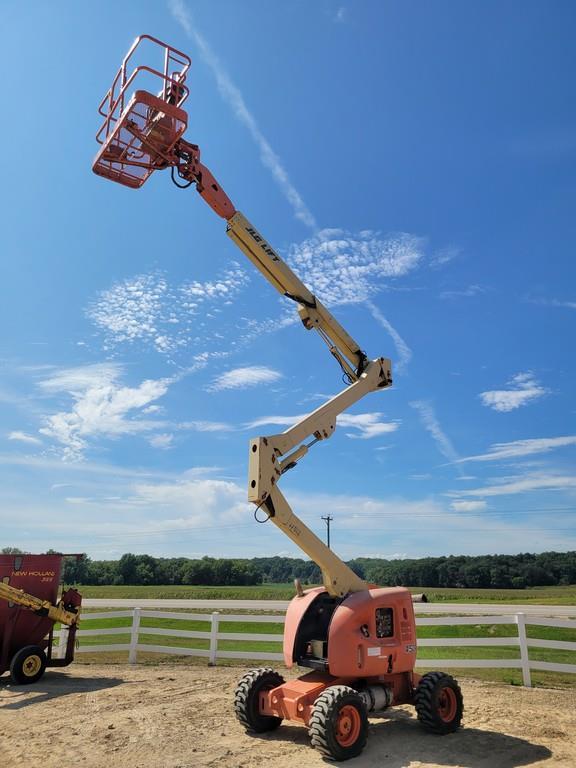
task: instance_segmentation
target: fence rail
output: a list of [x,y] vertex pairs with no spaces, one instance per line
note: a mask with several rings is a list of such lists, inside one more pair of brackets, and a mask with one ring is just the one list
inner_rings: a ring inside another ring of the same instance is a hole
[[[205,614],[182,612],[158,611],[136,607],[130,610],[84,614],[84,621],[101,619],[132,618],[130,626],[95,629],[80,629],[77,635],[81,641],[77,653],[128,652],[129,663],[136,663],[139,652],[206,657],[211,665],[215,665],[218,659],[245,659],[271,661],[283,661],[282,653],[248,650],[225,650],[219,647],[219,641],[270,642],[281,642],[282,636],[278,634],[238,632],[222,632],[220,626],[221,622],[283,624],[286,616],[275,614],[260,614],[226,615],[215,611]],[[522,671],[523,685],[531,687],[531,670],[576,674],[576,664],[557,663],[530,659],[529,648],[538,648],[576,652],[576,642],[527,638],[526,625],[533,625],[566,629],[576,629],[576,620],[542,618],[520,612],[506,615],[445,616],[416,618],[416,626],[451,626],[508,624],[517,626],[517,634],[507,637],[463,637],[423,638],[418,640],[418,647],[515,647],[519,649],[519,658],[437,659],[419,658],[416,666],[434,668],[487,668],[518,669]],[[201,631],[141,626],[141,618],[181,620],[210,623],[210,631]],[[141,635],[207,640],[209,645],[208,649],[140,643]],[[130,643],[82,644],[82,639],[100,635],[130,635]],[[63,628],[54,635],[59,638],[58,653],[61,658],[65,652],[67,629]]]

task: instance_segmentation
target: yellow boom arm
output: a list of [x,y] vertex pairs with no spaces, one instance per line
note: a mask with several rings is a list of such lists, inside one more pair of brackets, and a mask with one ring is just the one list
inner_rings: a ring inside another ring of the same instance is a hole
[[[250,441],[248,498],[259,507],[264,507],[270,519],[321,568],[324,586],[331,595],[341,596],[366,589],[367,585],[296,516],[277,486],[279,478],[300,460],[316,442],[329,438],[335,432],[337,416],[368,393],[391,385],[391,361],[385,358],[369,361],[357,343],[300,280],[264,238],[239,211],[228,219],[227,233],[270,283],[282,294],[297,302],[299,314],[306,328],[317,330],[341,366],[350,385],[322,406],[281,434],[256,438]],[[308,444],[303,441],[313,438]]]

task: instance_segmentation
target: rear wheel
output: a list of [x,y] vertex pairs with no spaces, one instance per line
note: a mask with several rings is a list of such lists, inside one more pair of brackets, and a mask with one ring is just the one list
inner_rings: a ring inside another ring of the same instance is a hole
[[38,646],[31,645],[26,646],[16,653],[12,659],[10,666],[10,671],[13,682],[17,684],[30,684],[39,680],[44,673],[46,666],[46,655],[42,648]]
[[234,705],[236,717],[248,732],[261,733],[275,729],[282,723],[282,718],[260,714],[259,698],[260,693],[268,691],[281,685],[285,682],[284,678],[277,672],[269,668],[265,668],[250,671],[241,678],[236,688]]
[[368,722],[366,708],[363,700],[355,690],[347,686],[330,686],[319,695],[314,703],[309,721],[309,734],[311,738],[312,745],[326,757],[339,761],[345,760],[358,756],[362,751],[367,741],[368,729]]
[[429,672],[422,677],[415,694],[415,706],[418,718],[426,729],[437,734],[445,734],[456,731],[460,727],[463,710],[463,700],[460,688],[455,679],[443,672]]

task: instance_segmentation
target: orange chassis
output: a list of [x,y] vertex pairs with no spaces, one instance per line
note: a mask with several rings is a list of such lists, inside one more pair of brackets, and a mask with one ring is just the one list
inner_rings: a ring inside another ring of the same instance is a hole
[[408,672],[371,678],[359,678],[335,677],[319,672],[310,672],[303,676],[285,683],[268,691],[261,692],[259,696],[259,710],[262,715],[272,716],[301,723],[308,726],[311,712],[314,703],[320,694],[331,686],[344,685],[355,688],[360,684],[385,686],[392,689],[394,697],[390,705],[412,704],[414,699],[414,692],[422,676],[412,672]]

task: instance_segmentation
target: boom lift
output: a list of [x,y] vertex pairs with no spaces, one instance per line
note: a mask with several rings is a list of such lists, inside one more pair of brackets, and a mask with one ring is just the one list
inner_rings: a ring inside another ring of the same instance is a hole
[[[296,665],[312,670],[298,679],[288,681],[270,668],[251,671],[240,680],[235,695],[235,714],[247,731],[262,732],[277,728],[284,718],[307,724],[313,745],[326,757],[342,761],[360,754],[366,742],[368,729],[367,713],[398,704],[414,703],[420,722],[433,733],[450,733],[460,726],[463,706],[460,688],[454,679],[443,672],[430,672],[422,677],[415,673],[416,647],[415,617],[410,592],[404,588],[379,588],[362,580],[296,516],[277,485],[280,478],[306,455],[313,444],[333,436],[337,416],[369,393],[392,386],[391,361],[383,357],[371,359],[286,264],[264,236],[235,207],[208,168],[201,161],[199,147],[182,138],[187,126],[187,113],[181,108],[189,93],[185,80],[191,62],[187,55],[150,36],[142,35],[132,45],[98,110],[104,119],[96,138],[102,146],[93,163],[94,173],[132,188],[140,188],[155,170],[170,168],[173,181],[180,187],[194,186],[210,207],[227,222],[227,234],[278,292],[294,301],[305,328],[316,330],[341,367],[348,387],[283,433],[254,438],[250,441],[248,498],[320,567],[324,586],[306,591],[299,588],[287,611],[284,638],[284,657],[287,668]],[[141,45],[156,46],[162,53],[162,68],[134,64]],[[135,87],[142,76],[161,85],[155,93]]]

